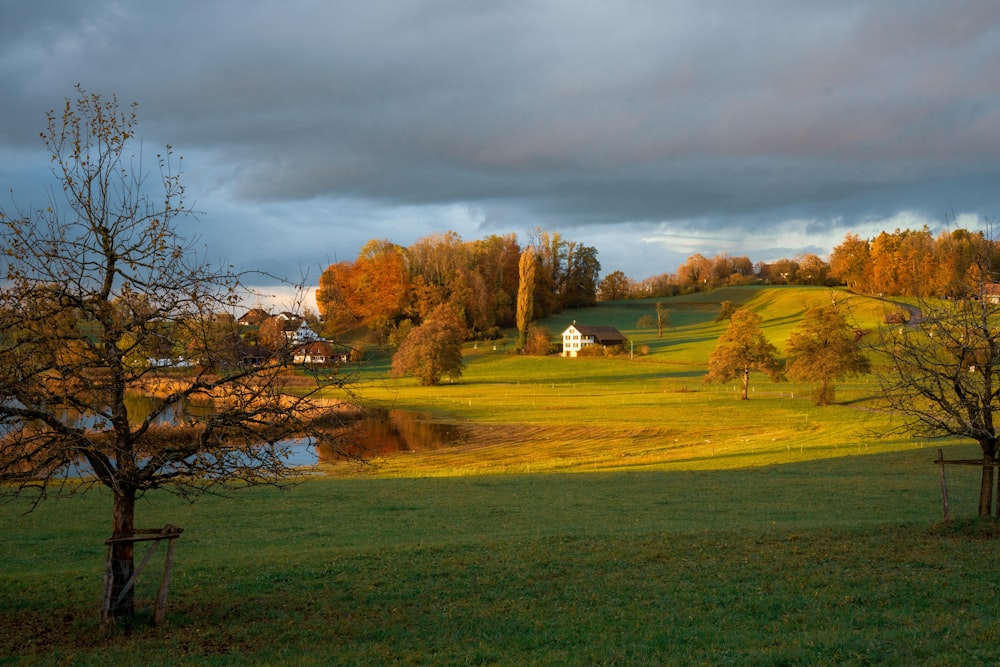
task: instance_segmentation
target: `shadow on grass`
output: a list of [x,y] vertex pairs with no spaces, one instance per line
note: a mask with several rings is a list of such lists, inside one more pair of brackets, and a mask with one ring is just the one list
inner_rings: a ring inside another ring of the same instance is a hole
[[936,524],[931,530],[931,534],[937,537],[961,539],[976,541],[990,541],[1000,539],[1000,517],[982,517],[965,518]]

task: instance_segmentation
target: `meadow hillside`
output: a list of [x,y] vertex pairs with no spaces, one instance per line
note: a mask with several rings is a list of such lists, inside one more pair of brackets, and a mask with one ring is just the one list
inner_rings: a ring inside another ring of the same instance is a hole
[[[750,401],[739,401],[736,384],[706,384],[707,359],[729,322],[718,318],[723,301],[761,314],[765,334],[783,352],[787,338],[808,308],[837,301],[857,330],[874,331],[895,304],[837,289],[801,287],[732,287],[667,299],[618,301],[563,313],[539,322],[556,336],[572,322],[615,325],[630,339],[623,354],[611,357],[570,358],[511,354],[510,346],[479,342],[465,347],[466,368],[461,378],[433,387],[421,387],[412,379],[388,379],[388,359],[373,363],[358,376],[357,390],[364,404],[422,413],[426,419],[454,425],[460,432],[451,445],[411,453],[404,457],[382,457],[374,444],[366,474],[386,476],[454,475],[509,472],[731,468],[923,447],[928,444],[893,430],[890,416],[876,408],[877,382],[870,375],[837,383],[837,405],[816,408],[808,399],[809,384],[772,381],[764,375],[753,375]],[[637,328],[640,318],[654,313],[657,300],[667,305],[670,325],[659,338],[656,328]]]
[[[655,302],[619,302],[562,314],[543,323],[556,333],[571,321],[616,325],[649,354],[608,358],[524,357],[482,344],[467,347],[467,372],[455,382],[432,388],[387,378],[387,358],[360,369],[355,387],[366,403],[422,413],[425,419],[450,425],[451,441],[391,457],[372,450],[368,466],[325,465],[292,487],[245,489],[191,503],[158,490],[144,495],[137,510],[137,525],[182,525],[165,626],[148,628],[149,610],[106,635],[96,631],[111,499],[103,490],[33,506],[24,500],[3,506],[0,522],[0,664],[289,665],[992,665],[1000,635],[996,597],[987,569],[997,556],[995,522],[973,519],[979,494],[976,468],[947,471],[954,524],[942,524],[937,448],[951,458],[967,458],[978,449],[969,443],[925,442],[887,433],[889,417],[873,409],[874,385],[866,377],[838,386],[838,404],[817,409],[804,397],[807,387],[755,378],[750,401],[739,401],[732,387],[702,384],[707,356],[726,324],[715,320],[722,300],[756,309],[779,349],[806,307],[838,298],[861,328],[880,327],[886,303],[826,289],[733,288],[669,300],[672,327],[661,337],[634,324]],[[140,603],[154,596],[164,555],[159,551],[138,583]]]

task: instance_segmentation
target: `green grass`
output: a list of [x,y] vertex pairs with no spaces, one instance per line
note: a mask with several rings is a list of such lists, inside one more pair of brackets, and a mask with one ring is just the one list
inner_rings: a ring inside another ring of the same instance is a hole
[[[805,308],[836,296],[847,301],[860,328],[878,327],[884,303],[822,289],[747,287],[668,299],[673,326],[662,339],[634,324],[655,302],[622,302],[562,315],[545,323],[556,333],[571,321],[615,325],[651,352],[634,360],[530,358],[469,346],[467,371],[457,383],[432,388],[385,378],[386,358],[361,370],[361,395],[372,404],[425,411],[466,431],[465,444],[374,461],[360,472],[340,466],[290,489],[259,488],[189,504],[158,491],[143,499],[136,514],[139,526],[182,525],[165,627],[153,630],[140,623],[105,636],[95,632],[111,500],[102,491],[43,503],[31,514],[22,500],[2,507],[0,534],[0,664],[687,665],[960,665],[992,663],[1000,633],[996,588],[990,575],[998,526],[973,519],[978,498],[978,469],[958,467],[947,472],[955,526],[942,525],[935,449],[945,447],[948,458],[970,458],[976,446],[887,436],[888,416],[872,408],[876,388],[869,377],[838,385],[838,405],[816,409],[805,397],[810,387],[754,378],[750,402],[737,401],[732,386],[704,385],[705,360],[726,324],[714,320],[722,299],[753,308],[765,316],[765,329],[779,347]],[[157,574],[140,581],[140,598],[152,598]]]
[[[155,630],[139,625],[106,637],[94,632],[109,501],[104,493],[48,503],[24,517],[8,505],[1,519],[0,662],[12,664],[548,664],[977,664],[988,657],[1000,635],[994,586],[985,569],[995,553],[991,524],[963,529],[940,528],[937,479],[930,449],[739,470],[483,476],[461,478],[312,480],[288,490],[255,489],[190,505],[158,493],[139,506],[140,523],[183,525],[165,627]],[[975,479],[953,481],[957,495],[974,496]],[[145,582],[139,592],[149,599],[155,582]]]
[[870,375],[837,383],[837,405],[816,409],[809,400],[811,385],[773,382],[763,375],[753,376],[750,401],[739,402],[736,383],[707,385],[703,382],[708,356],[729,322],[716,320],[722,300],[757,310],[765,319],[765,332],[780,349],[806,308],[838,300],[858,328],[872,330],[880,326],[887,306],[883,301],[825,288],[781,288],[739,287],[663,300],[667,304],[673,324],[660,339],[655,330],[634,328],[641,315],[655,312],[656,300],[615,302],[561,314],[542,323],[558,333],[573,320],[595,324],[613,324],[623,330],[639,349],[648,345],[650,353],[606,358],[533,357],[510,354],[487,343],[466,346],[466,369],[458,382],[423,388],[410,379],[386,380],[386,360],[373,365],[361,386],[361,394],[369,404],[431,413],[466,430],[469,446],[415,453],[403,459],[376,460],[366,474],[388,476],[429,476],[521,472],[574,472],[631,469],[720,469],[898,450],[926,444],[892,433],[890,417],[877,408],[878,384]]

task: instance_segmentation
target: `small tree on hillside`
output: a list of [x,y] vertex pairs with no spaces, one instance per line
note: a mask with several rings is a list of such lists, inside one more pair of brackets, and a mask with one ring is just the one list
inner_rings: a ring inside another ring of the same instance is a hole
[[733,303],[727,300],[720,303],[720,311],[715,320],[720,322],[732,318],[733,313],[737,310]]
[[662,338],[664,327],[670,327],[671,325],[669,311],[664,302],[657,302],[655,307],[656,311],[656,321],[658,333],[658,337]]
[[[222,314],[240,305],[240,276],[213,268],[198,257],[174,225],[189,214],[177,166],[169,151],[159,158],[160,180],[152,181],[142,169],[142,153],[134,150],[136,112],[81,90],[60,112],[49,112],[47,130],[42,133],[63,197],[32,213],[0,211],[0,225],[5,281],[0,303],[0,494],[35,494],[35,503],[48,495],[105,486],[112,496],[111,548],[102,623],[132,615],[136,500],[150,489],[165,488],[186,496],[209,490],[222,491],[235,479],[243,485],[280,483],[295,474],[286,464],[289,437],[311,433],[316,409],[308,390],[302,398],[283,394],[283,366],[278,358],[253,366],[240,366],[233,318]],[[148,357],[173,349],[178,356],[193,352],[200,366],[178,366],[166,377]],[[160,423],[192,400],[214,402],[211,413],[189,414],[185,423],[164,428]],[[81,464],[93,472],[78,484],[61,484]],[[137,392],[152,397],[141,414],[127,397]]]
[[[968,283],[953,285],[950,299],[924,299],[908,325],[898,324],[884,328],[875,346],[887,363],[876,370],[883,399],[904,432],[923,437],[957,436],[975,441],[981,448],[983,462],[979,503],[979,515],[990,516],[994,502],[993,482],[1000,452],[1000,426],[996,418],[1000,403],[1000,305],[987,291],[992,275],[990,258],[984,254],[978,258],[976,271],[970,273]],[[995,511],[1000,516],[1000,501]]]
[[787,346],[788,357],[786,371],[789,378],[800,381],[817,382],[817,386],[812,395],[815,405],[828,405],[834,402],[834,381],[870,372],[870,361],[861,350],[859,333],[849,326],[836,304],[808,309],[801,323],[791,334]]
[[749,381],[751,372],[756,371],[766,373],[773,381],[782,379],[781,367],[776,347],[769,342],[762,332],[762,318],[754,312],[744,309],[732,312],[730,325],[720,337],[718,344],[709,357],[709,373],[706,377],[707,382],[727,382],[737,377],[741,378],[742,385],[741,400],[748,400]]
[[410,376],[416,377],[424,386],[437,385],[443,376],[460,377],[464,366],[462,348],[465,332],[463,320],[453,305],[446,303],[436,307],[422,324],[411,331],[392,359],[392,373],[395,377]]

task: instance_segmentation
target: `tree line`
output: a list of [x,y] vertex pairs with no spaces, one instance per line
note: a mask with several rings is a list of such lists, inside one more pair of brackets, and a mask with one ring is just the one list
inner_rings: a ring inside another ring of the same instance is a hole
[[[594,247],[563,238],[559,233],[538,229],[523,247],[515,234],[493,235],[480,240],[464,241],[456,232],[428,235],[405,247],[386,240],[370,240],[361,250],[355,260],[337,262],[327,267],[320,276],[316,299],[325,334],[332,337],[366,325],[380,343],[401,344],[412,327],[421,324],[442,304],[452,305],[469,338],[500,338],[502,329],[518,327],[518,300],[532,304],[525,316],[534,321],[566,309],[595,305],[601,266]],[[531,256],[531,280],[530,301],[522,288],[522,256]]]
[[1000,266],[1000,247],[982,231],[970,231],[963,228],[943,231],[935,237],[926,226],[919,230],[897,229],[892,232],[883,231],[870,240],[853,233],[847,233],[843,241],[831,251],[829,262],[814,254],[805,254],[772,262],[753,262],[746,256],[733,256],[725,252],[709,258],[697,253],[687,258],[673,274],[665,273],[637,281],[620,271],[611,272],[600,281],[598,295],[601,300],[664,297],[724,286],[753,284],[845,286],[857,292],[890,296],[953,296],[956,290],[976,284],[978,267],[986,257],[992,266]]
[[748,256],[734,256],[727,253],[720,253],[711,258],[696,252],[687,258],[677,269],[675,273],[663,273],[640,280],[634,280],[621,271],[614,271],[601,280],[598,293],[600,300],[636,299],[656,297],[666,297],[725,286],[756,284],[791,285],[821,285],[832,286],[842,284],[831,274],[830,265],[817,255],[809,253],[791,259],[785,258],[770,262],[753,262]]

